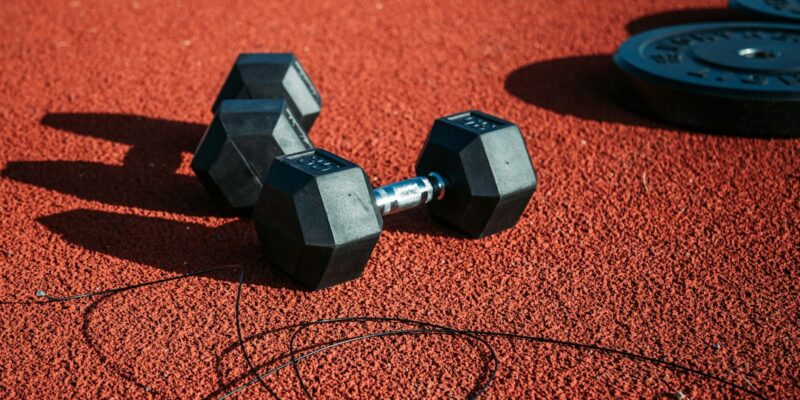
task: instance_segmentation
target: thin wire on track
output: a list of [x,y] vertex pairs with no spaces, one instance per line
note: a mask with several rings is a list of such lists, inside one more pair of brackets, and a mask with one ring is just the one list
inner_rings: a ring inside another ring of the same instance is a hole
[[[65,296],[52,296],[41,290],[36,290],[36,296],[48,302],[62,302],[110,295],[196,276],[205,275],[224,270],[239,270],[234,310],[237,340],[248,368],[248,373],[253,375],[253,379],[223,394],[219,399],[226,399],[258,383],[262,385],[274,399],[280,400],[278,394],[266,383],[265,378],[291,366],[299,386],[309,399],[314,399],[299,368],[299,362],[337,347],[370,339],[405,336],[440,335],[464,338],[471,342],[476,342],[484,346],[489,355],[492,366],[485,378],[480,380],[481,384],[470,391],[466,398],[470,400],[477,399],[489,389],[493,382],[500,364],[495,351],[487,338],[499,338],[548,344],[588,351],[593,351],[657,365],[680,372],[705,378],[759,399],[767,399],[760,393],[719,376],[673,362],[630,352],[596,345],[508,332],[467,329],[459,329],[406,318],[365,316],[321,319],[313,321],[301,322],[292,334],[289,344],[288,353],[277,359],[289,359],[263,373],[259,372],[246,348],[242,331],[240,315],[241,294],[244,284],[245,268],[238,265],[226,265],[218,267],[203,269],[172,277],[98,291]],[[297,335],[313,326],[350,323],[355,322],[398,323],[417,327],[412,329],[396,329],[364,334],[306,347],[306,352],[298,353],[294,345]]]

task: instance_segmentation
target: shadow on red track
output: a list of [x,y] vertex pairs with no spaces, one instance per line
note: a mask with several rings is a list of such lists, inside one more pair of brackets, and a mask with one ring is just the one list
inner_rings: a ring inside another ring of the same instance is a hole
[[[64,240],[87,249],[119,258],[181,274],[189,273],[200,269],[222,265],[237,264],[247,265],[256,264],[258,272],[251,283],[275,287],[285,287],[299,289],[300,287],[280,272],[272,271],[268,264],[260,261],[260,248],[252,224],[248,221],[237,220],[217,227],[158,218],[91,210],[73,210],[53,215],[41,217],[36,220],[52,232],[61,235]],[[208,275],[212,278],[236,282],[238,277],[222,275]]]
[[199,124],[142,117],[133,115],[89,113],[65,113],[61,114],[47,114],[41,121],[43,125],[78,134],[130,145],[122,166],[110,165],[96,162],[55,160],[43,161],[14,161],[8,163],[2,173],[4,177],[89,200],[110,204],[196,216],[210,215],[213,211],[210,203],[200,184],[191,176],[179,175],[174,172],[181,164],[183,152],[192,152],[204,131],[204,126]]
[[610,55],[589,55],[563,58],[533,63],[522,67],[509,74],[505,82],[505,88],[509,93],[530,104],[564,115],[590,120],[625,124],[629,125],[655,127],[656,123],[628,111],[615,102],[611,94],[611,83],[614,76],[614,66]]
[[[214,214],[212,203],[195,177],[175,173],[182,163],[183,153],[192,152],[205,129],[204,125],[122,114],[88,113],[53,113],[43,116],[43,125],[78,134],[131,146],[120,166],[88,161],[16,161],[8,163],[2,173],[3,177],[88,200],[109,204],[194,216],[209,216]],[[186,273],[210,266],[238,263],[254,263],[259,257],[259,248],[252,225],[238,220],[215,228],[167,219],[82,209],[37,218],[38,222],[59,235],[66,241],[93,251],[178,273]],[[271,273],[266,265],[255,283],[279,287],[297,287],[288,278]]]

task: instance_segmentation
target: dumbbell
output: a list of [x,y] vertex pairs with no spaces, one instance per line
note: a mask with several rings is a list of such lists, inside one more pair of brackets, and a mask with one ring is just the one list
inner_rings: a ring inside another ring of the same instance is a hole
[[319,93],[295,55],[291,53],[244,53],[239,55],[225,81],[212,107],[212,112],[216,113],[224,100],[229,99],[255,99],[282,98],[288,100],[288,105],[299,124],[308,133],[321,110],[321,99]]
[[536,174],[520,131],[513,123],[476,111],[468,111],[436,120],[416,164],[417,177],[373,189],[366,173],[354,163],[321,149],[314,149],[275,158],[268,172],[253,217],[265,259],[313,291],[360,277],[382,230],[384,216],[427,204],[431,215],[439,221],[475,238],[483,237],[515,226],[537,186]]
[[258,198],[265,175],[273,159],[278,156],[314,148],[306,135],[320,112],[321,102],[318,92],[293,54],[240,54],[212,106],[215,116],[197,147],[191,166],[194,172],[223,214],[249,217]]

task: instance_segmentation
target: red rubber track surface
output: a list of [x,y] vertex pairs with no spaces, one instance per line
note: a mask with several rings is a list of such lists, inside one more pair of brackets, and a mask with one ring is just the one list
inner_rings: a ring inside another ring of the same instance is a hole
[[[596,344],[662,358],[713,373],[774,398],[800,397],[800,299],[800,141],[700,134],[652,122],[621,109],[608,98],[609,56],[630,33],[665,24],[731,18],[721,1],[445,1],[254,1],[250,2],[104,1],[12,1],[0,7],[0,398],[213,398],[250,378],[237,345],[233,313],[237,275],[234,271],[192,278],[97,299],[55,304],[29,304],[38,288],[56,296],[174,276],[205,267],[239,262],[257,271],[242,292],[242,326],[255,364],[267,365],[284,352],[291,330],[266,331],[324,317],[397,316],[465,328],[511,331]],[[482,240],[469,240],[431,221],[423,209],[390,218],[362,279],[319,292],[306,292],[263,262],[251,222],[216,217],[187,164],[210,116],[209,106],[238,52],[295,51],[322,93],[325,107],[311,135],[316,144],[364,166],[377,185],[408,177],[434,118],[467,109],[481,109],[519,124],[540,177],[540,187],[516,228]],[[378,339],[346,345],[299,365],[316,398],[460,398],[485,374],[486,351],[465,339],[429,335]],[[502,365],[486,398],[653,398],[681,390],[692,398],[744,397],[718,383],[629,359],[551,345],[491,339]],[[313,328],[298,338],[299,344],[400,326],[365,323]],[[283,399],[303,395],[290,368],[267,380]],[[238,398],[267,398],[267,391],[255,385]]]

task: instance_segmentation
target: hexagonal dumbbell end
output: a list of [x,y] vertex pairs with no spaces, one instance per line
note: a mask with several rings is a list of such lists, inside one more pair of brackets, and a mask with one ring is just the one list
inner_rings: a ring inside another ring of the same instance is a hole
[[507,121],[476,111],[469,111],[436,120],[417,162],[416,173],[421,176],[439,172],[446,180],[446,193],[442,200],[429,203],[428,207],[433,217],[474,237],[483,237],[511,227],[518,221],[537,186],[537,178],[523,138],[517,126]]
[[298,124],[289,110],[287,102],[281,99],[267,99],[265,100],[226,100],[222,102],[217,113],[202,139],[194,155],[191,168],[214,200],[224,213],[249,217],[261,191],[262,182],[273,159],[278,156],[289,154],[313,148],[304,130]]
[[264,254],[271,264],[280,268],[309,289],[319,289],[357,278],[361,275],[381,232],[383,220],[374,203],[375,199],[368,177],[362,169],[350,162],[323,150],[318,149],[276,158],[268,173],[253,216]]
[[253,99],[282,98],[287,100],[290,108],[304,130],[308,132],[319,114],[321,109],[321,100],[319,93],[296,57],[290,53],[252,53],[248,54],[240,54],[219,93],[211,110],[216,113],[222,101],[226,99]]

